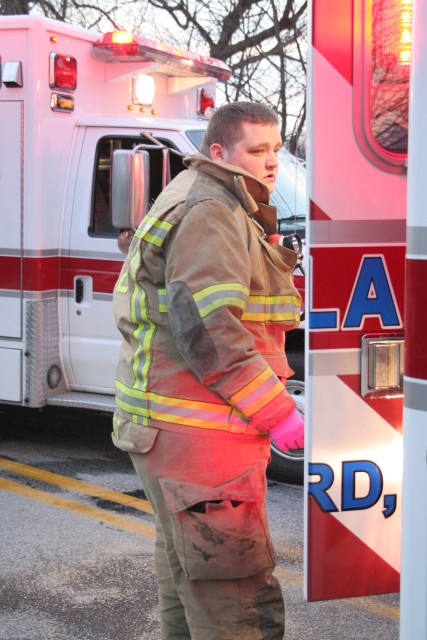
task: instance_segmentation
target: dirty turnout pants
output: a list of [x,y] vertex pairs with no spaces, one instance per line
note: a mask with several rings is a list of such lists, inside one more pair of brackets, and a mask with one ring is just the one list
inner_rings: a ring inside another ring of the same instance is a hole
[[192,429],[190,434],[158,430],[151,449],[144,453],[129,453],[156,516],[156,535],[155,560],[159,591],[161,640],[282,640],[284,636],[284,605],[280,585],[273,576],[274,554],[268,531],[265,510],[266,477],[265,472],[269,457],[269,441],[267,437],[216,432],[199,435],[200,431]]

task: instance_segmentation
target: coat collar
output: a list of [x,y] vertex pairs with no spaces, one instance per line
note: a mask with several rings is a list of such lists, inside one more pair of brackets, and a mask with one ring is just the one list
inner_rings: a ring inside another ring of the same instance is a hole
[[231,192],[235,194],[245,211],[261,225],[267,235],[277,232],[277,216],[275,207],[269,206],[269,192],[267,187],[260,181],[243,169],[237,166],[213,161],[203,154],[198,153],[184,158],[184,164],[187,168],[197,170],[213,177],[224,183]]

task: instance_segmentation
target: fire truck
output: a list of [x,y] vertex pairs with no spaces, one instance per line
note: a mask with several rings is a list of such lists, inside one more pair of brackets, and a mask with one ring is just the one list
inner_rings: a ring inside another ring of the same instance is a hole
[[[138,180],[143,182],[144,204],[152,203],[168,181],[183,169],[182,156],[199,150],[209,113],[215,106],[215,94],[218,83],[227,81],[232,71],[222,61],[121,31],[102,34],[43,18],[27,16],[0,17],[0,118],[1,134],[0,167],[0,402],[38,408],[48,405],[114,411],[114,380],[120,340],[111,309],[112,293],[130,237],[130,230],[114,226],[113,210],[132,204],[127,201]],[[301,191],[306,188],[300,164],[283,156],[275,197],[286,233],[291,232],[292,220],[302,216]],[[284,457],[273,451],[276,474],[302,475],[303,451],[296,451]],[[291,352],[301,379],[302,375],[301,332],[296,334]],[[291,390],[303,411],[304,386],[302,379],[292,382]],[[138,175],[128,172],[135,165]],[[297,217],[293,206],[300,207]],[[303,275],[298,285],[303,288]]]
[[308,145],[307,172],[309,203],[308,247],[309,273],[306,303],[308,318],[306,425],[305,595],[309,601],[396,592],[401,588],[401,635],[406,640],[424,640],[427,636],[427,470],[427,354],[425,285],[427,281],[427,241],[425,153],[427,138],[426,115],[427,3],[423,0],[311,0],[309,12]]

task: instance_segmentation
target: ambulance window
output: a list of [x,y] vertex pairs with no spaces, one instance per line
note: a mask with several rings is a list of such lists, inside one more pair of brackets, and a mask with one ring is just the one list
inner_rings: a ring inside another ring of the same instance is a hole
[[200,150],[203,138],[205,131],[205,129],[201,130],[187,130],[186,133],[187,136],[197,149]]
[[368,123],[368,140],[372,137],[374,146],[379,144],[379,153],[384,150],[383,157],[393,161],[392,157],[402,156],[407,153],[408,137],[409,81],[411,50],[411,34],[412,0],[372,0],[371,27],[370,50],[370,65],[368,95]]
[[[120,137],[113,136],[100,139],[97,146],[93,186],[92,203],[92,213],[89,231],[90,235],[117,236],[120,232],[111,224],[111,179],[112,159],[114,151],[118,149],[131,149],[142,142],[141,137]],[[154,201],[162,188],[162,152],[156,150],[150,151],[150,201]],[[170,158],[171,178],[175,177],[184,167],[181,157],[171,153]],[[176,148],[169,140],[158,140],[172,148]]]

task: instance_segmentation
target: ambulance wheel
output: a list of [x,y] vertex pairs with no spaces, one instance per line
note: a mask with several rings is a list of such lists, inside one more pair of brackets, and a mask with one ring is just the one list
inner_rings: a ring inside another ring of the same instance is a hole
[[[270,450],[271,456],[271,461],[267,468],[267,473],[268,477],[281,481],[299,485],[303,484],[304,466],[304,449],[298,449],[285,452],[278,450],[272,441]],[[287,382],[286,386],[289,394],[294,398],[298,410],[304,415],[305,411],[305,386],[303,381],[295,380],[291,378]]]

